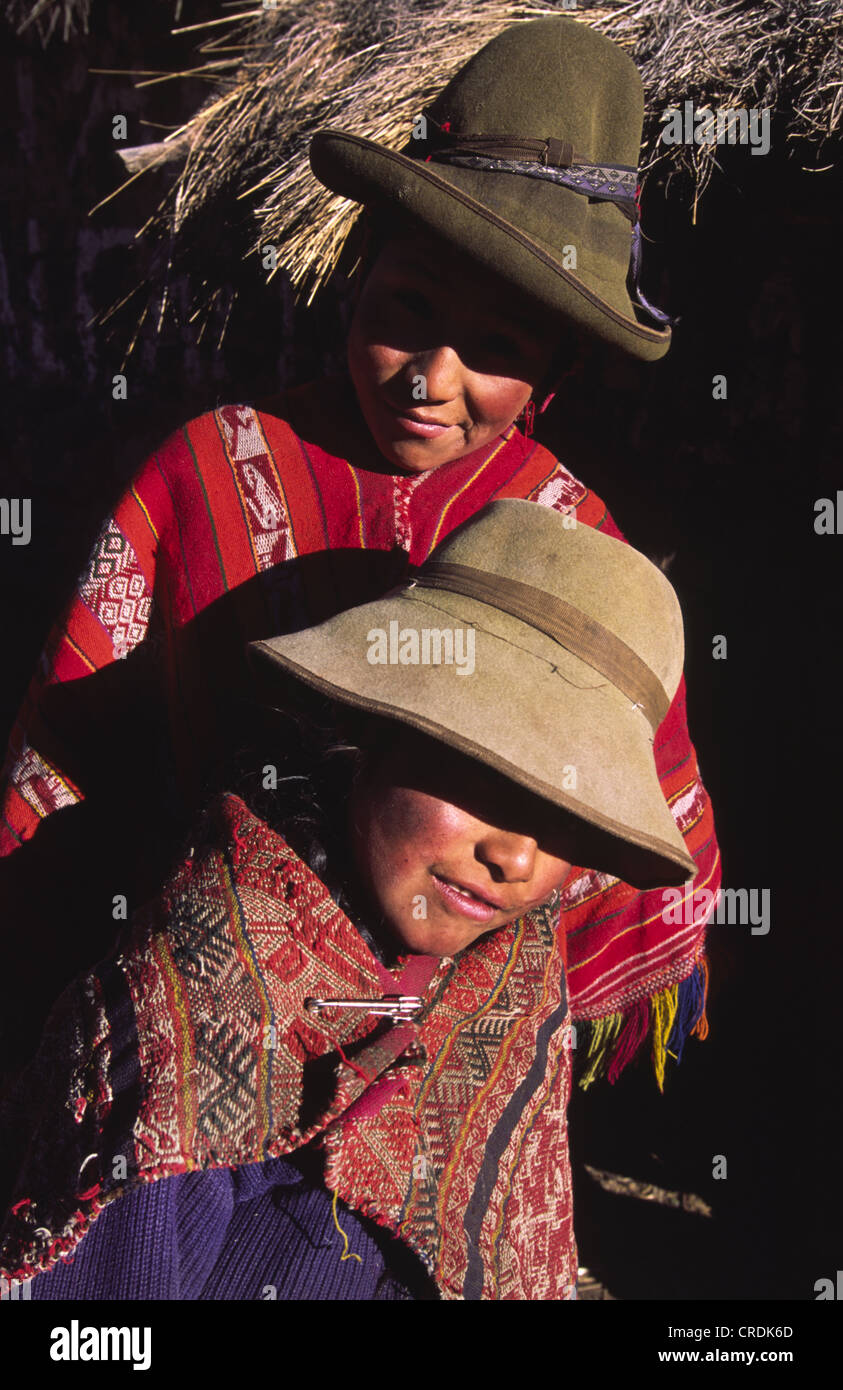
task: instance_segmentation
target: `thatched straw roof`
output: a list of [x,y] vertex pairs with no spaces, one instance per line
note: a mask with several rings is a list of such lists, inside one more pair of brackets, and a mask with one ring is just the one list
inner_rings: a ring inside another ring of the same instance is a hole
[[[633,55],[644,80],[647,106],[642,167],[683,171],[695,200],[711,176],[720,152],[718,146],[660,144],[664,108],[693,101],[696,107],[771,108],[778,138],[817,168],[836,157],[843,118],[843,11],[838,0],[642,0],[569,10],[563,0],[541,6],[517,0],[293,0],[277,0],[275,9],[243,8],[197,28],[198,60],[194,71],[215,88],[191,120],[162,143],[122,152],[127,169],[134,177],[147,168],[169,165],[179,173],[159,212],[146,228],[167,237],[171,266],[190,267],[208,232],[241,211],[250,218],[249,255],[271,242],[298,292],[311,297],[332,271],[358,208],[321,188],[310,172],[306,151],[314,129],[338,126],[400,149],[418,113],[472,53],[502,29],[518,21],[564,12],[605,32]],[[203,297],[217,288],[205,281]]]

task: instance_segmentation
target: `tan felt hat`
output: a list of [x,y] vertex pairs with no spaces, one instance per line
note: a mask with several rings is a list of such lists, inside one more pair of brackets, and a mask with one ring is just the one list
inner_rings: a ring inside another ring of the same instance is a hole
[[493,502],[446,538],[405,585],[310,629],[249,645],[259,665],[281,668],[333,699],[407,724],[476,759],[587,823],[595,861],[587,864],[640,888],[680,885],[696,871],[661,789],[653,754],[654,737],[680,682],[684,651],[682,617],[675,591],[660,570],[636,550],[547,507],[515,499]]

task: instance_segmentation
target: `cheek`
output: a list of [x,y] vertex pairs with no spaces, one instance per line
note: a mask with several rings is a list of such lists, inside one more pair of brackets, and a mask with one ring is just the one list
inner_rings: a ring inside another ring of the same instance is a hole
[[390,789],[372,810],[370,824],[373,841],[379,846],[380,853],[396,873],[404,870],[408,872],[426,868],[441,857],[459,839],[467,819],[457,808],[419,791],[399,787]]
[[369,326],[367,319],[358,309],[350,328],[347,343],[347,358],[352,378],[359,387],[368,383],[379,384],[390,378],[406,359],[406,354],[379,341],[373,327]]
[[349,341],[354,343],[355,351],[366,355],[389,350],[383,346],[385,327],[391,320],[389,296],[382,292],[377,281],[371,278],[363,288],[353,315],[349,331]]
[[485,378],[483,385],[475,394],[483,418],[491,422],[511,422],[519,415],[531,396],[531,386],[527,383],[509,378],[491,378]]
[[560,860],[554,857],[543,854],[537,866],[531,889],[532,894],[538,901],[543,901],[554,892],[562,888],[570,873],[572,866],[570,862]]
[[400,787],[388,787],[368,799],[357,818],[358,864],[386,915],[395,922],[415,894],[430,892],[429,871],[432,866],[453,862],[465,853],[465,846],[470,836],[470,819],[458,808],[422,792]]

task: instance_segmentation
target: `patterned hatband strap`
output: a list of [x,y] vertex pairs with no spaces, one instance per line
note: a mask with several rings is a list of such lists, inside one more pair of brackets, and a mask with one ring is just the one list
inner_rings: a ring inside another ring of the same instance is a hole
[[436,162],[444,162],[462,167],[520,174],[555,183],[594,198],[615,203],[634,226],[638,220],[638,210],[635,200],[638,172],[626,166],[607,165],[579,162],[563,167],[531,161],[507,159],[448,149],[432,152],[428,158]]
[[631,647],[595,619],[575,606],[531,585],[461,564],[432,560],[425,564],[404,590],[405,596],[425,601],[423,595],[414,590],[431,588],[450,591],[474,599],[513,616],[551,638],[602,675],[641,709],[655,733],[669,710],[670,700],[659,678]]

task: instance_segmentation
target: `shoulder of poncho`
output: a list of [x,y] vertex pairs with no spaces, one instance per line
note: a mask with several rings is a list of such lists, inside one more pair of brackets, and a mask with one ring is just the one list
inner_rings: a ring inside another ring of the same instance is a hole
[[529,493],[529,500],[565,513],[576,513],[577,521],[623,541],[627,539],[613,518],[605,501],[562,461],[554,451],[537,441],[527,441],[521,436],[525,449],[532,443],[531,462],[536,471],[544,470],[541,480]]
[[259,855],[265,862],[271,859],[276,873],[284,867],[295,870],[313,884],[325,889],[316,876],[291,848],[282,834],[262,819],[235,793],[229,791],[216,794],[207,804],[197,820],[187,850],[173,867],[161,891],[149,905],[145,917],[171,905],[173,891],[180,889],[193,878],[200,865],[212,859],[223,859],[242,869]]
[[211,426],[220,432],[220,448],[226,434],[230,434],[232,424],[239,423],[241,428],[251,422],[256,423],[265,431],[281,425],[295,435],[296,431],[287,416],[288,412],[282,408],[283,395],[279,394],[272,403],[273,409],[268,409],[270,402],[264,401],[259,404],[239,400],[224,401],[209,409],[183,421],[173,429],[161,444],[161,450],[166,450],[170,444],[177,444],[197,432],[203,434],[207,442],[207,427]]

